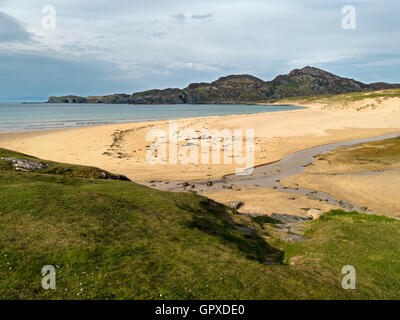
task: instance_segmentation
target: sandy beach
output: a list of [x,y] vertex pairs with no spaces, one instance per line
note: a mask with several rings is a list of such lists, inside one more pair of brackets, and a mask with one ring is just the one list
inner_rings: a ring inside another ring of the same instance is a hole
[[[236,164],[149,164],[146,158],[146,150],[151,143],[145,139],[150,129],[160,129],[168,132],[169,121],[153,121],[149,122],[117,124],[61,130],[11,133],[0,135],[0,147],[17,151],[55,161],[99,167],[114,173],[124,174],[136,182],[147,182],[151,180],[177,180],[218,179],[225,175],[235,173]],[[178,129],[192,129],[199,134],[201,129],[254,129],[255,137],[255,157],[254,161],[256,166],[276,161],[294,152],[319,145],[343,141],[367,138],[389,133],[400,132],[400,104],[398,98],[376,101],[373,108],[360,108],[360,104],[330,108],[318,103],[310,104],[307,109],[280,112],[195,118],[177,120]],[[246,203],[245,211],[256,213],[273,213],[274,204],[268,208],[268,203],[277,202],[281,211],[287,210],[298,214],[302,212],[299,207],[314,207],[309,202],[298,199],[296,209],[292,208],[296,202],[283,201],[282,193],[261,189],[237,193],[239,199]],[[233,199],[231,189],[203,194],[222,202],[226,202]],[[366,183],[363,179],[352,179],[351,189],[358,189],[357,185]],[[325,188],[328,193],[339,194],[345,198],[353,197],[343,195],[344,189],[337,191]],[[180,147],[188,141],[184,140],[178,143]],[[329,209],[325,206],[318,205],[322,210]],[[396,212],[392,207],[390,212]],[[354,197],[359,197],[358,192]]]
[[[166,180],[203,179],[216,179],[224,175],[235,172],[236,164],[200,165],[183,165],[179,164],[151,165],[146,162],[146,147],[152,143],[146,140],[146,135],[149,130],[154,128],[168,131],[168,121],[131,123],[117,124],[60,130],[0,134],[0,147],[22,152],[49,160],[100,167],[115,173],[125,174],[134,181],[144,181],[154,179]],[[255,129],[255,166],[278,160],[296,151],[319,145],[341,141],[365,138],[400,131],[400,104],[395,101],[391,106],[367,111],[341,110],[330,111],[322,110],[320,105],[311,105],[308,109],[271,113],[207,117],[178,120],[178,130],[188,128],[198,131],[203,128],[214,129]]]

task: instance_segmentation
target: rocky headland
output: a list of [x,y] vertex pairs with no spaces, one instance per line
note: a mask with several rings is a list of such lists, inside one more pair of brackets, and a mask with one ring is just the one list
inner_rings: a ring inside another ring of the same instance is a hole
[[382,82],[367,84],[348,78],[344,78],[314,67],[305,67],[301,69],[296,69],[287,74],[278,76],[271,81],[266,81],[250,75],[233,75],[222,77],[212,83],[193,83],[183,89],[171,88],[161,90],[156,89],[130,94],[117,94],[102,96],[92,96],[82,97],[70,95],[57,97],[53,96],[48,99],[48,103],[92,103],[121,104],[234,104],[276,101],[282,98],[326,94],[336,94],[387,89],[400,88],[400,84],[390,84]]

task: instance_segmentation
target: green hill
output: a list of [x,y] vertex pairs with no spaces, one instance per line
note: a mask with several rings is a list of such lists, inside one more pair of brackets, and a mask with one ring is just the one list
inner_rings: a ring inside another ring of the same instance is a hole
[[[127,181],[118,180],[121,176],[111,178],[100,169],[56,163],[0,149],[0,299],[235,299],[378,298],[400,298],[400,272],[400,221],[357,213],[331,212],[317,220],[308,222],[307,242],[288,244],[273,237],[274,220],[270,219],[254,219],[236,213],[229,208],[193,193],[171,193],[158,191]],[[357,272],[357,290],[345,290],[341,288],[341,268],[346,264],[355,265]],[[57,272],[57,290],[42,290],[40,269],[45,265],[55,265]],[[30,165],[40,167],[31,172],[23,172],[23,168],[12,164],[10,159],[28,159]]]
[[210,83],[193,83],[183,89],[171,88],[161,90],[157,89],[133,93],[132,95],[118,94],[103,96],[97,96],[79,97],[75,96],[49,97],[48,103],[116,103],[149,104],[234,104],[273,101],[288,97],[309,96],[327,94],[336,94],[386,89],[399,88],[400,84],[377,83],[367,84],[351,79],[341,77],[317,68],[305,67],[301,69],[294,69],[290,73],[278,76],[271,81],[265,81],[250,75],[232,75],[220,78]]

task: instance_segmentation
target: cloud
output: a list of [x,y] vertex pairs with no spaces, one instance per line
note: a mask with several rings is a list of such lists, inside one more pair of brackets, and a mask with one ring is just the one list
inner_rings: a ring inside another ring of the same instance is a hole
[[168,34],[164,32],[152,32],[148,35],[151,37],[156,38],[163,38],[167,36]]
[[366,82],[385,81],[400,82],[399,60],[400,56],[400,20],[398,16],[400,0],[353,0],[357,16],[357,30],[345,30],[340,26],[343,15],[341,9],[347,2],[343,0],[270,0],[217,0],[188,1],[184,0],[138,0],[132,1],[120,0],[115,3],[105,0],[99,0],[94,3],[80,0],[59,0],[54,3],[57,13],[57,30],[45,30],[41,26],[41,6],[30,0],[1,0],[0,24],[0,98],[10,93],[27,92],[46,96],[52,94],[106,94],[114,91],[129,93],[138,90],[168,87],[184,87],[191,82],[212,81],[223,75],[249,73],[266,80],[304,65],[313,65],[334,73]]
[[178,13],[170,16],[174,19],[174,22],[182,24],[183,23],[191,19],[194,20],[200,20],[207,21],[211,21],[214,15],[212,13],[202,14],[196,14],[186,15],[182,13]]
[[316,64],[317,67],[321,67],[345,77],[352,78],[357,74],[357,78],[367,83],[384,81],[392,83],[400,83],[399,75],[400,73],[400,58],[398,54],[364,54],[359,56],[326,63],[320,65]]
[[0,89],[0,98],[8,97],[13,100],[19,97],[32,97],[44,99],[52,95],[61,95],[68,92],[72,94],[81,95],[118,92],[125,89],[129,93],[135,85],[132,80],[130,85],[126,85],[126,79],[120,79],[121,72],[116,65],[102,60],[72,59],[61,58],[39,55],[35,53],[12,54],[0,52]]
[[178,14],[171,15],[172,18],[174,18],[176,23],[182,23],[186,20],[186,16],[182,13],[178,13]]
[[0,42],[12,42],[16,41],[23,42],[31,40],[31,33],[27,32],[24,26],[16,19],[0,11]]
[[210,19],[214,16],[213,15],[212,13],[207,13],[209,14],[194,14],[190,16],[190,18],[199,20]]

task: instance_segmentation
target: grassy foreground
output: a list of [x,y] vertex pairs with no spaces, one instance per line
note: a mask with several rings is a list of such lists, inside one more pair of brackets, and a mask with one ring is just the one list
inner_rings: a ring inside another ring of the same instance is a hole
[[[230,209],[201,196],[190,193],[171,193],[154,190],[131,182],[97,179],[99,169],[48,162],[52,167],[36,172],[17,172],[6,162],[0,159],[0,299],[310,299],[400,298],[400,222],[389,218],[337,211],[328,213],[318,220],[310,221],[306,236],[311,239],[305,243],[288,244],[269,236],[275,222],[271,219],[254,219],[236,214]],[[57,272],[57,290],[42,290],[41,285],[41,268],[45,265],[55,265]],[[341,270],[344,265],[353,265],[357,272],[357,290],[344,290],[341,286]],[[41,161],[35,158],[0,149],[0,157],[15,157]]]

